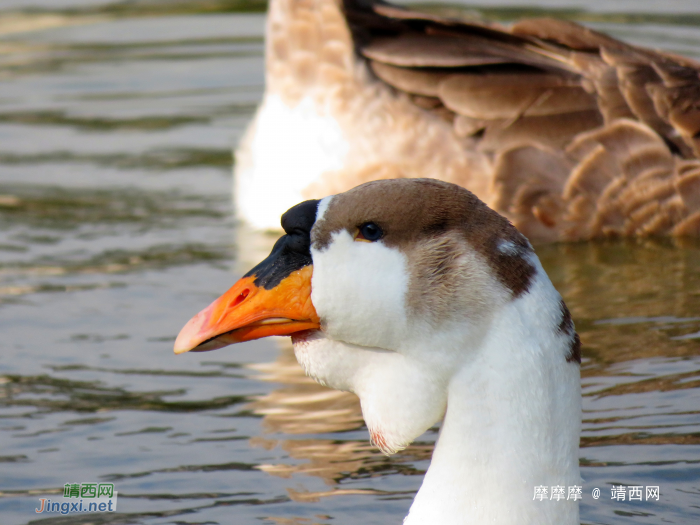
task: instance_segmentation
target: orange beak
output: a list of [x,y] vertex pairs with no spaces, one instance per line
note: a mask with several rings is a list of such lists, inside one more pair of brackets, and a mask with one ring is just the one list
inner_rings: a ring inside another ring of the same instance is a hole
[[242,278],[222,296],[190,320],[180,332],[173,347],[176,354],[192,351],[205,351],[217,349],[232,344],[274,335],[285,336],[301,331],[320,328],[319,318],[311,301],[311,279],[313,268],[310,264],[292,272],[284,278],[275,286],[269,289],[254,284],[255,275]]

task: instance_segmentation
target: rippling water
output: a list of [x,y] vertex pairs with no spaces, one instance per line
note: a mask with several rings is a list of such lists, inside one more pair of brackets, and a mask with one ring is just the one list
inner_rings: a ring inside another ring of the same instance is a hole
[[[1,524],[59,524],[400,523],[428,465],[436,428],[403,452],[388,459],[371,447],[354,397],[327,390],[302,377],[287,341],[257,341],[213,353],[173,356],[172,341],[183,323],[232,284],[275,240],[239,232],[237,245],[230,206],[231,147],[240,137],[263,90],[263,3],[224,0],[116,2],[105,0],[4,0],[0,6],[0,479]],[[581,459],[584,481],[582,523],[695,523],[700,517],[700,243],[629,242],[549,246],[537,251],[570,307],[583,341],[584,418]],[[503,0],[468,6],[476,14],[507,20],[523,15],[550,13],[577,19],[635,42],[700,57],[700,19],[695,0],[668,2],[541,1]],[[40,498],[62,497],[64,483],[109,482],[119,491],[118,514],[63,517],[35,513]],[[614,502],[609,497],[611,485],[659,485],[659,502]],[[599,501],[589,495],[596,486],[603,492]]]

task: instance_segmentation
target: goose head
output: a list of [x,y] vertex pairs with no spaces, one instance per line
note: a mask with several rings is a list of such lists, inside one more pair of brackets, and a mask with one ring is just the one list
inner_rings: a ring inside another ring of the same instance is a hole
[[400,450],[433,425],[444,419],[433,461],[406,522],[450,522],[466,513],[490,521],[504,511],[498,506],[472,502],[463,492],[471,482],[476,491],[495,482],[494,471],[515,476],[499,481],[501,487],[510,483],[523,500],[517,523],[543,522],[542,508],[558,523],[568,523],[577,504],[531,508],[534,485],[571,485],[579,481],[577,452],[580,420],[579,345],[568,310],[547,277],[528,241],[506,220],[461,186],[430,179],[396,179],[370,182],[338,195],[300,203],[281,217],[285,235],[278,240],[270,254],[221,297],[187,323],[176,340],[174,352],[203,351],[271,335],[291,335],[297,359],[308,375],[331,388],[353,392],[359,397],[372,442],[387,454]]

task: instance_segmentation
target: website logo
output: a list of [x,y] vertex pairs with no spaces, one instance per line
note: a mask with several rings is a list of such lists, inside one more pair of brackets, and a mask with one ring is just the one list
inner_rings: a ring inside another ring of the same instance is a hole
[[112,512],[116,512],[117,508],[117,500],[118,494],[114,489],[114,485],[106,483],[66,483],[64,486],[63,500],[53,500],[46,498],[40,498],[39,504],[35,510],[36,513],[58,513],[63,514]]

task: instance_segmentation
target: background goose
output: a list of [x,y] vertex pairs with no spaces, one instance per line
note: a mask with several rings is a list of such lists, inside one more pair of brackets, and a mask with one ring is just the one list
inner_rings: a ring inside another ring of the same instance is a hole
[[533,498],[535,485],[571,487],[580,484],[578,455],[581,409],[579,376],[580,346],[568,309],[552,285],[527,240],[510,223],[460,186],[429,179],[372,181],[340,195],[303,202],[286,212],[281,221],[286,234],[278,240],[269,256],[184,327],[175,342],[175,352],[208,350],[269,335],[292,335],[297,359],[308,374],[324,385],[357,393],[372,441],[388,454],[403,448],[439,420],[444,420],[430,466],[405,523],[487,523],[578,524],[578,505],[575,499],[538,501]]
[[524,20],[507,29],[494,25],[462,21],[414,12],[379,2],[349,0],[271,0],[267,28],[267,84],[264,100],[236,155],[235,196],[238,215],[255,228],[276,228],[279,214],[297,201],[343,191],[372,179],[434,176],[468,188],[493,208],[507,216],[531,241],[577,240],[603,236],[698,235],[700,226],[700,64],[692,60],[630,45],[570,22],[547,19]]

